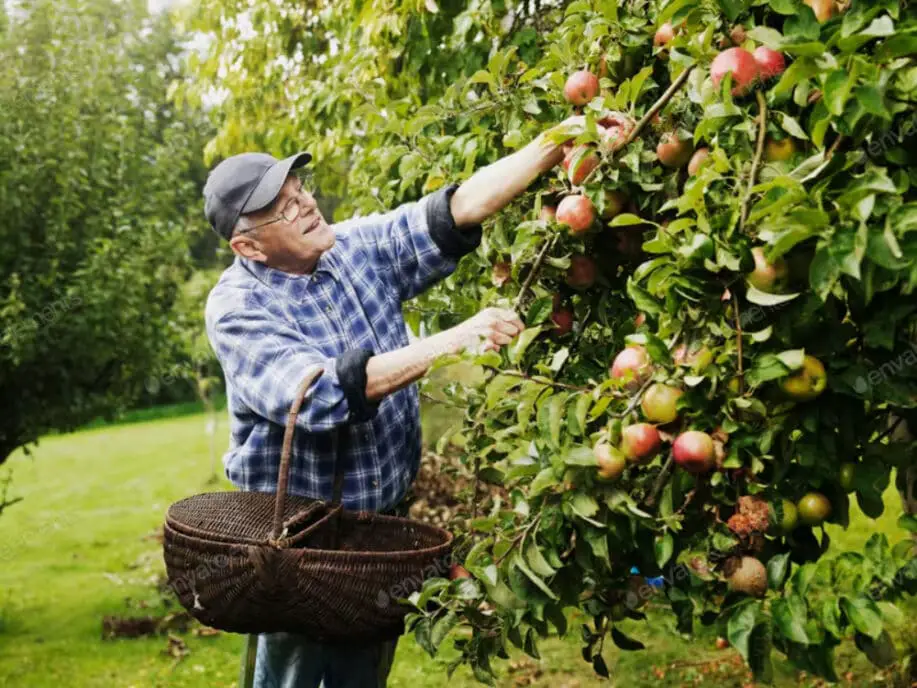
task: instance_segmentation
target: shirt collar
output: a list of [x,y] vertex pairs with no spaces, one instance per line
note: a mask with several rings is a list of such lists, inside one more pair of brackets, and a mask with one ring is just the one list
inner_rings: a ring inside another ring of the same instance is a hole
[[319,271],[323,261],[321,256],[315,270],[309,274],[295,274],[282,271],[268,266],[261,262],[236,256],[235,261],[242,269],[250,274],[269,288],[296,300],[302,300],[308,287],[312,282],[315,276]]

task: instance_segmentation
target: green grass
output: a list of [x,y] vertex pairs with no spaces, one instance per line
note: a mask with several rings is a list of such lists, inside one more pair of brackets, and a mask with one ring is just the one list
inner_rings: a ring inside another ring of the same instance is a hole
[[[165,653],[166,637],[102,641],[101,620],[106,614],[139,615],[163,611],[154,583],[163,570],[160,545],[152,538],[170,502],[200,491],[229,488],[224,478],[210,484],[209,439],[203,414],[127,425],[108,426],[44,439],[30,458],[18,453],[8,463],[14,477],[12,495],[25,498],[0,516],[0,686],[87,686],[233,686],[237,678],[242,637],[226,634],[210,637],[181,634],[190,652],[180,662]],[[669,616],[651,612],[648,624],[634,624],[630,632],[647,643],[647,650],[630,654],[607,649],[605,654],[621,686],[694,685],[695,675],[706,685],[739,686],[745,682],[745,670],[733,663],[735,652],[714,650],[712,630],[690,640],[677,635]],[[543,641],[541,662],[514,655],[512,664],[500,661],[501,684],[588,688],[603,685],[580,658],[575,619],[568,638]],[[459,688],[475,685],[467,669],[461,668],[450,682],[443,669],[451,653],[431,661],[408,636],[400,642],[390,687],[449,686]],[[852,529],[834,540],[856,549],[874,531],[886,532],[893,540],[903,536],[893,524],[901,508],[896,494],[889,490],[887,514],[873,523],[854,513]],[[442,409],[425,413],[425,428],[448,426],[450,418]],[[859,656],[852,666],[858,677],[856,685],[873,685],[870,670]],[[799,685],[790,666],[779,663],[780,685]],[[669,666],[673,662],[690,665],[666,670],[665,678],[656,677],[652,668]],[[844,672],[852,665],[848,648],[838,663]],[[219,426],[219,451],[225,447],[226,421]]]

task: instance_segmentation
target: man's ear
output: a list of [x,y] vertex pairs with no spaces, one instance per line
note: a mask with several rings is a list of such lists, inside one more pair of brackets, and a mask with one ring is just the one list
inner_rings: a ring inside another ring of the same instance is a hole
[[235,254],[244,258],[261,262],[266,260],[266,255],[262,252],[258,242],[251,237],[243,235],[236,235],[231,238],[229,242],[230,247]]

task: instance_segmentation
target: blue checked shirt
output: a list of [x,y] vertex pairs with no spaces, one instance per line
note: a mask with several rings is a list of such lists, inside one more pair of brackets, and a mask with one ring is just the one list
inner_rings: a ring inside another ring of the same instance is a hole
[[[403,204],[391,212],[335,224],[336,244],[320,257],[313,274],[293,275],[238,256],[209,294],[205,314],[207,333],[225,374],[231,427],[230,447],[223,460],[228,478],[242,490],[275,492],[284,427],[295,392],[308,371],[318,365],[324,369],[298,416],[291,460],[290,492],[302,496],[331,500],[335,460],[344,461],[343,505],[348,509],[386,511],[401,501],[417,473],[421,452],[418,387],[414,383],[372,404],[365,399],[365,366],[369,356],[408,346],[408,336],[400,305],[454,271],[459,258],[480,243],[481,227],[456,229],[448,203],[458,185],[450,185],[415,202]],[[334,436],[339,429],[349,434],[339,457],[335,455]]]

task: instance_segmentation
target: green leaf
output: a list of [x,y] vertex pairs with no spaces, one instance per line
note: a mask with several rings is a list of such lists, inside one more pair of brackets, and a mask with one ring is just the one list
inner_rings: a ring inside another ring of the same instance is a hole
[[823,100],[828,110],[832,115],[840,116],[843,112],[855,81],[854,77],[842,68],[830,72],[825,80],[823,90]]
[[854,96],[859,104],[868,112],[889,120],[891,119],[891,115],[884,103],[883,96],[875,86],[871,85],[864,85],[856,88],[854,92]]
[[540,494],[549,488],[560,484],[560,481],[555,474],[554,469],[549,467],[541,470],[532,481],[529,487],[529,494],[534,497]]
[[611,632],[612,639],[617,647],[626,651],[633,651],[645,649],[645,645],[641,642],[628,637],[615,626],[613,626]]
[[433,654],[435,654],[442,642],[451,630],[456,626],[459,621],[459,617],[455,611],[449,610],[443,617],[436,621],[430,633],[429,644],[433,650]]
[[834,597],[823,600],[821,608],[821,620],[826,630],[836,638],[841,639],[844,635],[841,626],[841,615],[838,598]]
[[777,113],[781,121],[781,127],[792,136],[804,140],[808,140],[808,136],[796,119],[784,113]]
[[768,4],[776,13],[791,16],[796,14],[798,10],[798,4],[797,0],[769,0]]
[[545,559],[537,545],[533,540],[529,540],[526,545],[525,552],[525,557],[532,570],[536,573],[542,576],[552,576],[556,572]]
[[556,595],[539,576],[532,571],[525,562],[521,554],[516,550],[512,563],[516,567],[543,592],[554,601],[559,599]]
[[[598,513],[599,507],[598,502],[591,496],[583,492],[578,492],[573,495],[571,503],[572,509],[580,516],[586,518],[590,518],[594,516]],[[601,526],[603,524],[597,524]]]
[[764,292],[749,284],[746,296],[747,300],[754,304],[764,306],[772,306],[781,304],[792,300],[799,296],[799,293],[781,294],[772,294]]
[[[592,448],[587,446],[573,446],[564,452],[563,457],[563,462],[568,465],[585,466],[596,466],[597,462]],[[613,446],[612,451],[617,451]]]
[[623,213],[613,218],[609,224],[609,225],[614,227],[647,224],[648,221],[636,215],[628,213]]
[[805,602],[795,594],[775,600],[772,605],[771,610],[775,625],[784,637],[794,642],[807,645],[810,641],[806,633],[807,611]]
[[522,358],[526,350],[531,343],[545,329],[539,326],[537,327],[529,327],[521,332],[513,343],[508,348],[508,354],[510,362],[517,365]]
[[868,635],[860,633],[856,633],[854,637],[856,647],[861,650],[874,665],[881,668],[891,667],[897,660],[898,654],[890,635],[885,628],[878,637],[873,638]]
[[488,409],[492,409],[497,404],[507,398],[509,391],[518,386],[524,381],[520,377],[498,374],[490,382],[487,387],[486,399],[485,404]]
[[749,644],[753,629],[762,620],[761,601],[754,600],[746,602],[735,608],[727,623],[727,638],[732,646],[737,650],[747,663],[751,654]]
[[878,639],[883,632],[883,623],[880,611],[874,602],[869,598],[862,596],[854,598],[843,596],[840,601],[841,608],[854,627],[860,632],[873,639]]
[[783,584],[789,571],[790,567],[789,553],[784,553],[773,556],[767,563],[768,585],[773,590],[779,590]]
[[435,657],[436,653],[436,649],[431,642],[431,630],[432,620],[429,618],[422,618],[415,627],[414,631],[416,641],[420,647],[424,649],[431,657]]
[[667,532],[661,535],[657,535],[654,540],[654,547],[656,563],[661,569],[671,559],[674,548],[674,540],[671,533]]
[[530,306],[525,319],[527,325],[530,327],[541,324],[550,317],[553,310],[553,297],[543,297],[535,300]]

